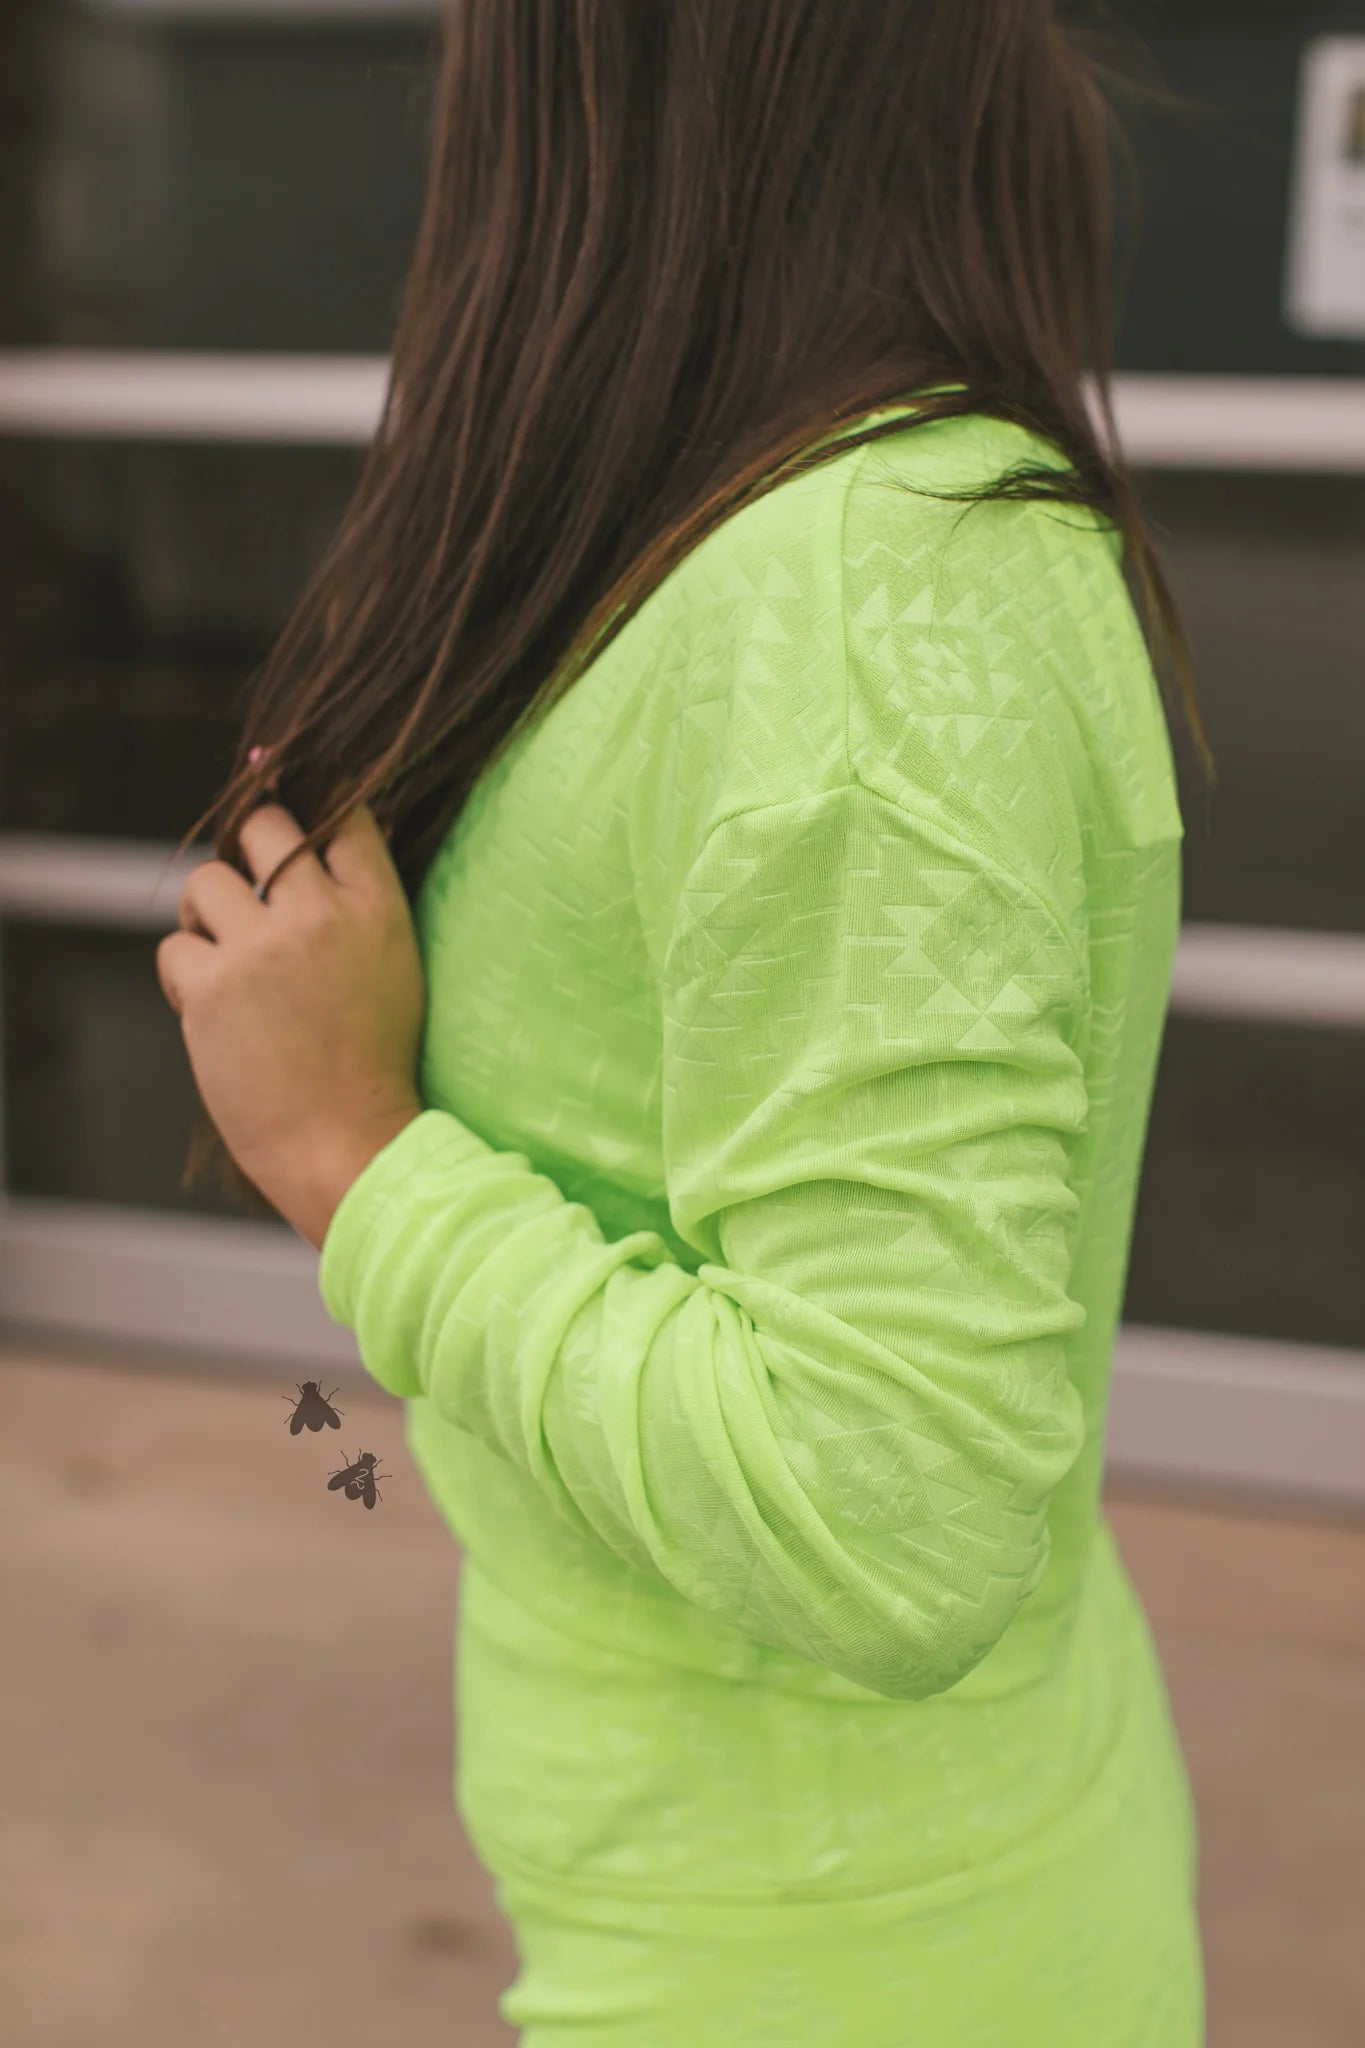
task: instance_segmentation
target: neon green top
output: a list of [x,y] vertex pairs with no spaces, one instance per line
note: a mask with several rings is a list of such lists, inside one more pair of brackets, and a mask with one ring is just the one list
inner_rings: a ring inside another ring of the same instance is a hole
[[[1180,818],[1164,712],[1112,536],[1086,511],[1028,502],[971,507],[927,496],[1055,453],[1017,428],[976,418],[929,425],[831,458],[731,517],[680,564],[588,671],[478,786],[425,880],[416,911],[431,994],[420,1078],[426,1110],[372,1161],[340,1202],[320,1254],[319,1291],[379,1384],[408,1400],[408,1443],[476,1575],[480,1630],[535,1659],[542,1685],[517,1752],[516,1703],[467,1768],[468,1822],[497,1866],[649,1895],[741,1900],[833,1896],[986,1863],[1066,1813],[1165,1710],[1146,1627],[1097,1505],[1111,1358],[1180,912]],[[744,1788],[698,1773],[659,1692],[669,1674],[699,1715],[738,1680],[813,1716],[786,1751],[782,1837],[736,1819]],[[533,1748],[532,1723],[572,1724],[572,1672],[602,1753],[561,1769]],[[653,1756],[659,1805],[632,1811],[620,1772]],[[891,1786],[869,1714],[906,1733]],[[636,1673],[609,1713],[591,1673]],[[1174,1764],[1147,1800],[1184,1797]]]

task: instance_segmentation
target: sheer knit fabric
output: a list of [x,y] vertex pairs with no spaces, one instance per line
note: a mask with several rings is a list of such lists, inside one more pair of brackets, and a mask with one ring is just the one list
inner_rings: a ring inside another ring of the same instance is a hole
[[407,1403],[407,1441],[463,1555],[455,1648],[457,1805],[516,1934],[522,1965],[501,2006],[529,2048],[1090,2048],[1198,2048],[1204,2026],[1190,1793],[1148,1628],[1098,1505],[1111,1361],[1179,919],[1182,827],[1164,712],[1111,534],[1087,511],[1028,502],[967,506],[935,496],[1057,454],[1020,429],[980,417],[926,425],[832,457],[729,518],[679,565],[581,679],[477,786],[426,878],[415,910],[429,983],[420,1114],[343,1196],[320,1253],[319,1292],[377,1382]]

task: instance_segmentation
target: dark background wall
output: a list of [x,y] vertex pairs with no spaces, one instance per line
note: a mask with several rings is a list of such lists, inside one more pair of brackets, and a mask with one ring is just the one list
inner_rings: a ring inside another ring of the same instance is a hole
[[1283,318],[1291,171],[1296,139],[1302,50],[1313,37],[1365,34],[1365,4],[1356,0],[1128,0],[1113,12],[1148,55],[1137,70],[1186,104],[1178,107],[1132,106],[1127,123],[1136,151],[1140,211],[1127,210],[1120,362],[1131,371],[1298,376],[1358,375],[1365,371],[1365,342],[1323,340],[1294,334]]

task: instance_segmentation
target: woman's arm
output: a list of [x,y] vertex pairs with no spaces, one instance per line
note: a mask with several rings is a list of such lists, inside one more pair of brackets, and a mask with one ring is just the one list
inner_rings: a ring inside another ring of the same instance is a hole
[[1089,996],[1082,957],[1037,893],[928,805],[895,800],[855,779],[818,795],[728,816],[703,841],[678,896],[662,976],[664,1164],[672,1221],[705,1262],[691,1275],[650,1230],[607,1243],[594,1217],[514,1152],[496,1151],[450,1113],[426,1109],[379,1151],[343,1194],[323,1241],[318,1284],[331,1316],[355,1330],[364,1364],[395,1395],[427,1395],[441,1414],[520,1467],[577,1527],[729,1624],[891,1697],[922,1698],[959,1681],[996,1643],[1047,1564],[1047,1503],[1084,1443],[1082,1403],[1067,1374],[1066,1346],[1085,1314],[1068,1293],[1077,1205],[1068,1170],[1088,1113],[1080,1042]]

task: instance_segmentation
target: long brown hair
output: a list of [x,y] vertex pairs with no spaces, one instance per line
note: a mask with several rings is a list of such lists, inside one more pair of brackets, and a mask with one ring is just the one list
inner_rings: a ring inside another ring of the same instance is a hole
[[[182,852],[211,824],[218,856],[242,865],[237,833],[253,806],[273,792],[320,850],[355,801],[372,804],[410,897],[482,771],[584,671],[680,559],[728,514],[816,462],[908,426],[904,418],[857,429],[862,415],[929,391],[913,424],[978,411],[1045,435],[1069,467],[1020,467],[974,496],[1055,499],[1094,507],[1124,534],[1129,578],[1162,672],[1174,672],[1207,777],[1214,771],[1177,615],[1116,442],[1110,400],[1111,71],[1045,0],[458,0],[445,25],[424,212],[397,322],[387,402],[344,521],[255,680],[235,765],[217,801],[185,834]],[[182,1187],[216,1155],[222,1184],[256,1213],[272,1213],[227,1158],[201,1106]]]

